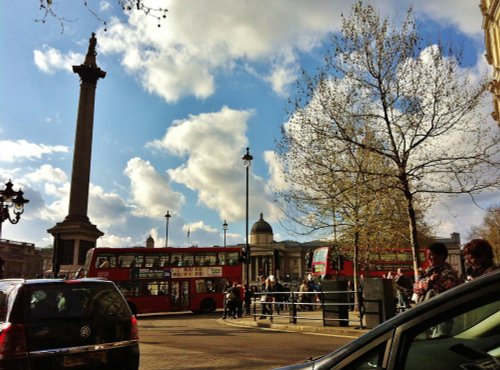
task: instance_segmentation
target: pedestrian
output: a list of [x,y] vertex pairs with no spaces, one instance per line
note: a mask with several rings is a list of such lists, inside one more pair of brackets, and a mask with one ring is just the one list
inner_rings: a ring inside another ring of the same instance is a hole
[[262,293],[260,301],[261,303],[261,315],[259,319],[265,319],[272,314],[271,301],[272,303],[272,295],[266,293],[271,293],[272,291],[272,283],[271,281],[268,277],[264,282],[263,288],[261,290]]
[[410,303],[410,299],[412,295],[413,291],[413,287],[412,280],[409,276],[405,275],[402,268],[398,268],[397,273],[395,278],[395,282],[397,294],[398,306],[399,311],[402,312],[409,308],[411,308]]
[[278,279],[276,279],[273,289],[276,294],[274,295],[275,301],[275,306],[276,312],[279,316],[281,310],[284,309],[285,293],[284,295],[285,289],[284,287]]
[[236,317],[241,318],[243,315],[243,304],[244,296],[245,292],[242,285],[238,282],[236,284],[233,288],[235,291],[235,295],[236,295],[235,299],[236,309]]
[[494,262],[494,256],[492,247],[489,242],[483,239],[474,239],[467,243],[466,243],[463,249],[465,261],[467,266],[466,270],[467,280],[471,280],[494,271],[499,267]]
[[414,291],[418,297],[417,304],[431,298],[436,295],[441,293],[462,283],[457,272],[446,260],[448,256],[448,251],[446,245],[440,242],[430,244],[427,250],[427,254],[430,265],[422,274],[422,277],[414,285]]
[[[461,284],[462,282],[456,270],[446,261],[448,254],[447,246],[443,243],[437,242],[430,245],[427,249],[427,255],[430,265],[423,273],[421,279],[414,284],[414,292],[418,295],[417,303],[425,301],[445,291]],[[453,325],[453,321],[449,320],[438,324],[430,328],[427,334],[430,338],[446,337],[450,335]]]
[[307,310],[310,302],[309,299],[310,299],[310,295],[308,294],[309,290],[309,285],[307,280],[303,280],[300,286],[299,287],[299,292],[298,296],[299,300],[298,310]]
[[248,316],[251,314],[251,309],[252,299],[254,296],[254,292],[252,288],[247,284],[245,285],[244,298],[244,307],[245,315]]
[[226,281],[223,292],[224,294],[224,307],[222,320],[227,318],[230,311],[229,300],[230,295],[230,291],[232,286],[230,282],[231,281]]
[[228,311],[229,317],[230,319],[234,319],[238,317],[238,308],[240,304],[241,300],[241,296],[240,289],[238,286],[238,282],[235,281],[229,289],[227,294],[228,306]]

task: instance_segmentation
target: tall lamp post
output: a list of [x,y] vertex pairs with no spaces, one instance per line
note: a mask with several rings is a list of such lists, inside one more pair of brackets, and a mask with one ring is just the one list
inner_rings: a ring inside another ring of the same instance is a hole
[[246,231],[245,235],[246,239],[244,255],[244,260],[246,265],[245,268],[245,288],[249,288],[249,284],[250,276],[249,277],[250,270],[249,268],[251,255],[250,251],[250,247],[248,239],[249,235],[248,229],[249,215],[249,169],[251,165],[251,161],[253,160],[253,156],[250,155],[249,149],[247,146],[246,150],[246,154],[242,158],[246,171]]
[[[30,201],[26,199],[24,199],[22,190],[16,191],[13,190],[13,184],[10,179],[5,185],[5,189],[0,191],[0,240],[2,237],[2,225],[4,221],[8,220],[12,224],[17,224],[19,221],[24,210],[24,205]],[[13,208],[13,215],[11,216],[10,208]]]
[[222,226],[223,226],[224,240],[224,247],[226,247],[226,235],[228,227],[228,225],[225,219],[224,222]]
[[165,246],[167,249],[168,245],[168,241],[169,227],[169,220],[171,216],[169,212],[169,210],[167,210],[167,212],[165,216],[166,220],[166,237]]

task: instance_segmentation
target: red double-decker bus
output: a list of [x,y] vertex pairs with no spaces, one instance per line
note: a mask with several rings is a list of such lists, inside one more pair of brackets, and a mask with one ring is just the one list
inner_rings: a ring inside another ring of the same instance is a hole
[[[366,268],[369,277],[378,277],[380,278],[388,276],[389,272],[395,275],[398,269],[401,268],[404,274],[412,277],[414,276],[412,252],[410,248],[381,248],[379,249],[371,250],[369,253],[369,259],[366,263]],[[425,268],[428,266],[427,256],[425,250],[420,250],[420,259],[421,263],[420,267]]]
[[101,277],[115,282],[126,298],[134,314],[176,311],[211,312],[223,307],[224,301],[224,288],[227,281],[242,281],[242,265],[240,261],[241,248],[227,247],[205,247],[171,248],[94,248],[88,251],[84,268],[84,275],[88,277]]
[[353,277],[354,273],[354,270],[352,261],[346,259],[341,255],[334,253],[333,248],[328,246],[324,247],[320,247],[314,250],[312,258],[311,269],[311,276],[326,280],[335,279],[343,279],[347,277]]
[[[398,268],[402,268],[406,275],[413,277],[413,264],[411,248],[382,248],[369,251],[367,260],[360,263],[359,274],[366,277],[379,278],[386,276],[391,272],[395,275]],[[323,279],[339,279],[352,278],[354,274],[353,262],[350,260],[334,252],[332,247],[326,247],[316,248],[313,253],[311,268],[311,275]],[[429,266],[425,255],[425,251],[420,251],[420,258],[423,268]]]

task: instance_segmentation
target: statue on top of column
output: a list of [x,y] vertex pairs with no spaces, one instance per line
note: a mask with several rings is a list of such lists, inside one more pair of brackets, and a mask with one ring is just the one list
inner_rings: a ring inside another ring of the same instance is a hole
[[97,54],[95,50],[96,46],[97,40],[95,37],[95,33],[93,32],[90,39],[89,40],[89,47],[86,55],[84,64],[90,66],[96,67],[96,59],[95,57]]

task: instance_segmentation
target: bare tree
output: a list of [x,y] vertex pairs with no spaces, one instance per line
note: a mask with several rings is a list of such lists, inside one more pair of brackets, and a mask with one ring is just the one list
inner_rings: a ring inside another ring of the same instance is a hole
[[[148,2],[144,0],[115,0],[118,5],[126,12],[137,11],[143,12],[147,16],[156,19],[159,28],[161,26],[161,21],[166,18],[168,10],[162,7],[150,6]],[[64,31],[64,25],[68,22],[73,22],[77,19],[72,19],[68,18],[62,14],[56,9],[52,0],[39,0],[39,8],[41,12],[41,16],[35,19],[36,22],[42,23],[46,23],[49,19],[53,19],[59,22],[62,34]],[[104,29],[106,32],[107,21],[101,16],[97,10],[90,5],[88,0],[80,0],[83,7],[99,22],[105,27]]]
[[[294,112],[284,132],[285,137],[305,135],[307,144],[314,135],[315,145],[305,145],[302,150],[309,153],[309,157],[323,153],[318,147],[326,147],[334,168],[347,148],[357,148],[378,158],[382,166],[371,166],[368,171],[360,168],[374,192],[378,188],[372,183],[382,181],[404,197],[409,239],[412,248],[413,268],[417,279],[419,263],[419,248],[416,203],[425,195],[474,193],[499,185],[500,178],[499,151],[499,133],[495,125],[488,125],[485,115],[480,111],[487,91],[488,79],[484,77],[474,84],[467,69],[460,67],[460,54],[439,44],[428,44],[418,35],[411,7],[399,28],[380,17],[372,6],[360,1],[353,6],[350,17],[342,17],[342,29],[340,34],[332,37],[332,44],[325,58],[325,66],[313,75],[306,74],[298,87]],[[305,158],[305,153],[297,151],[290,153],[292,157]],[[307,174],[315,177],[313,170]]]

